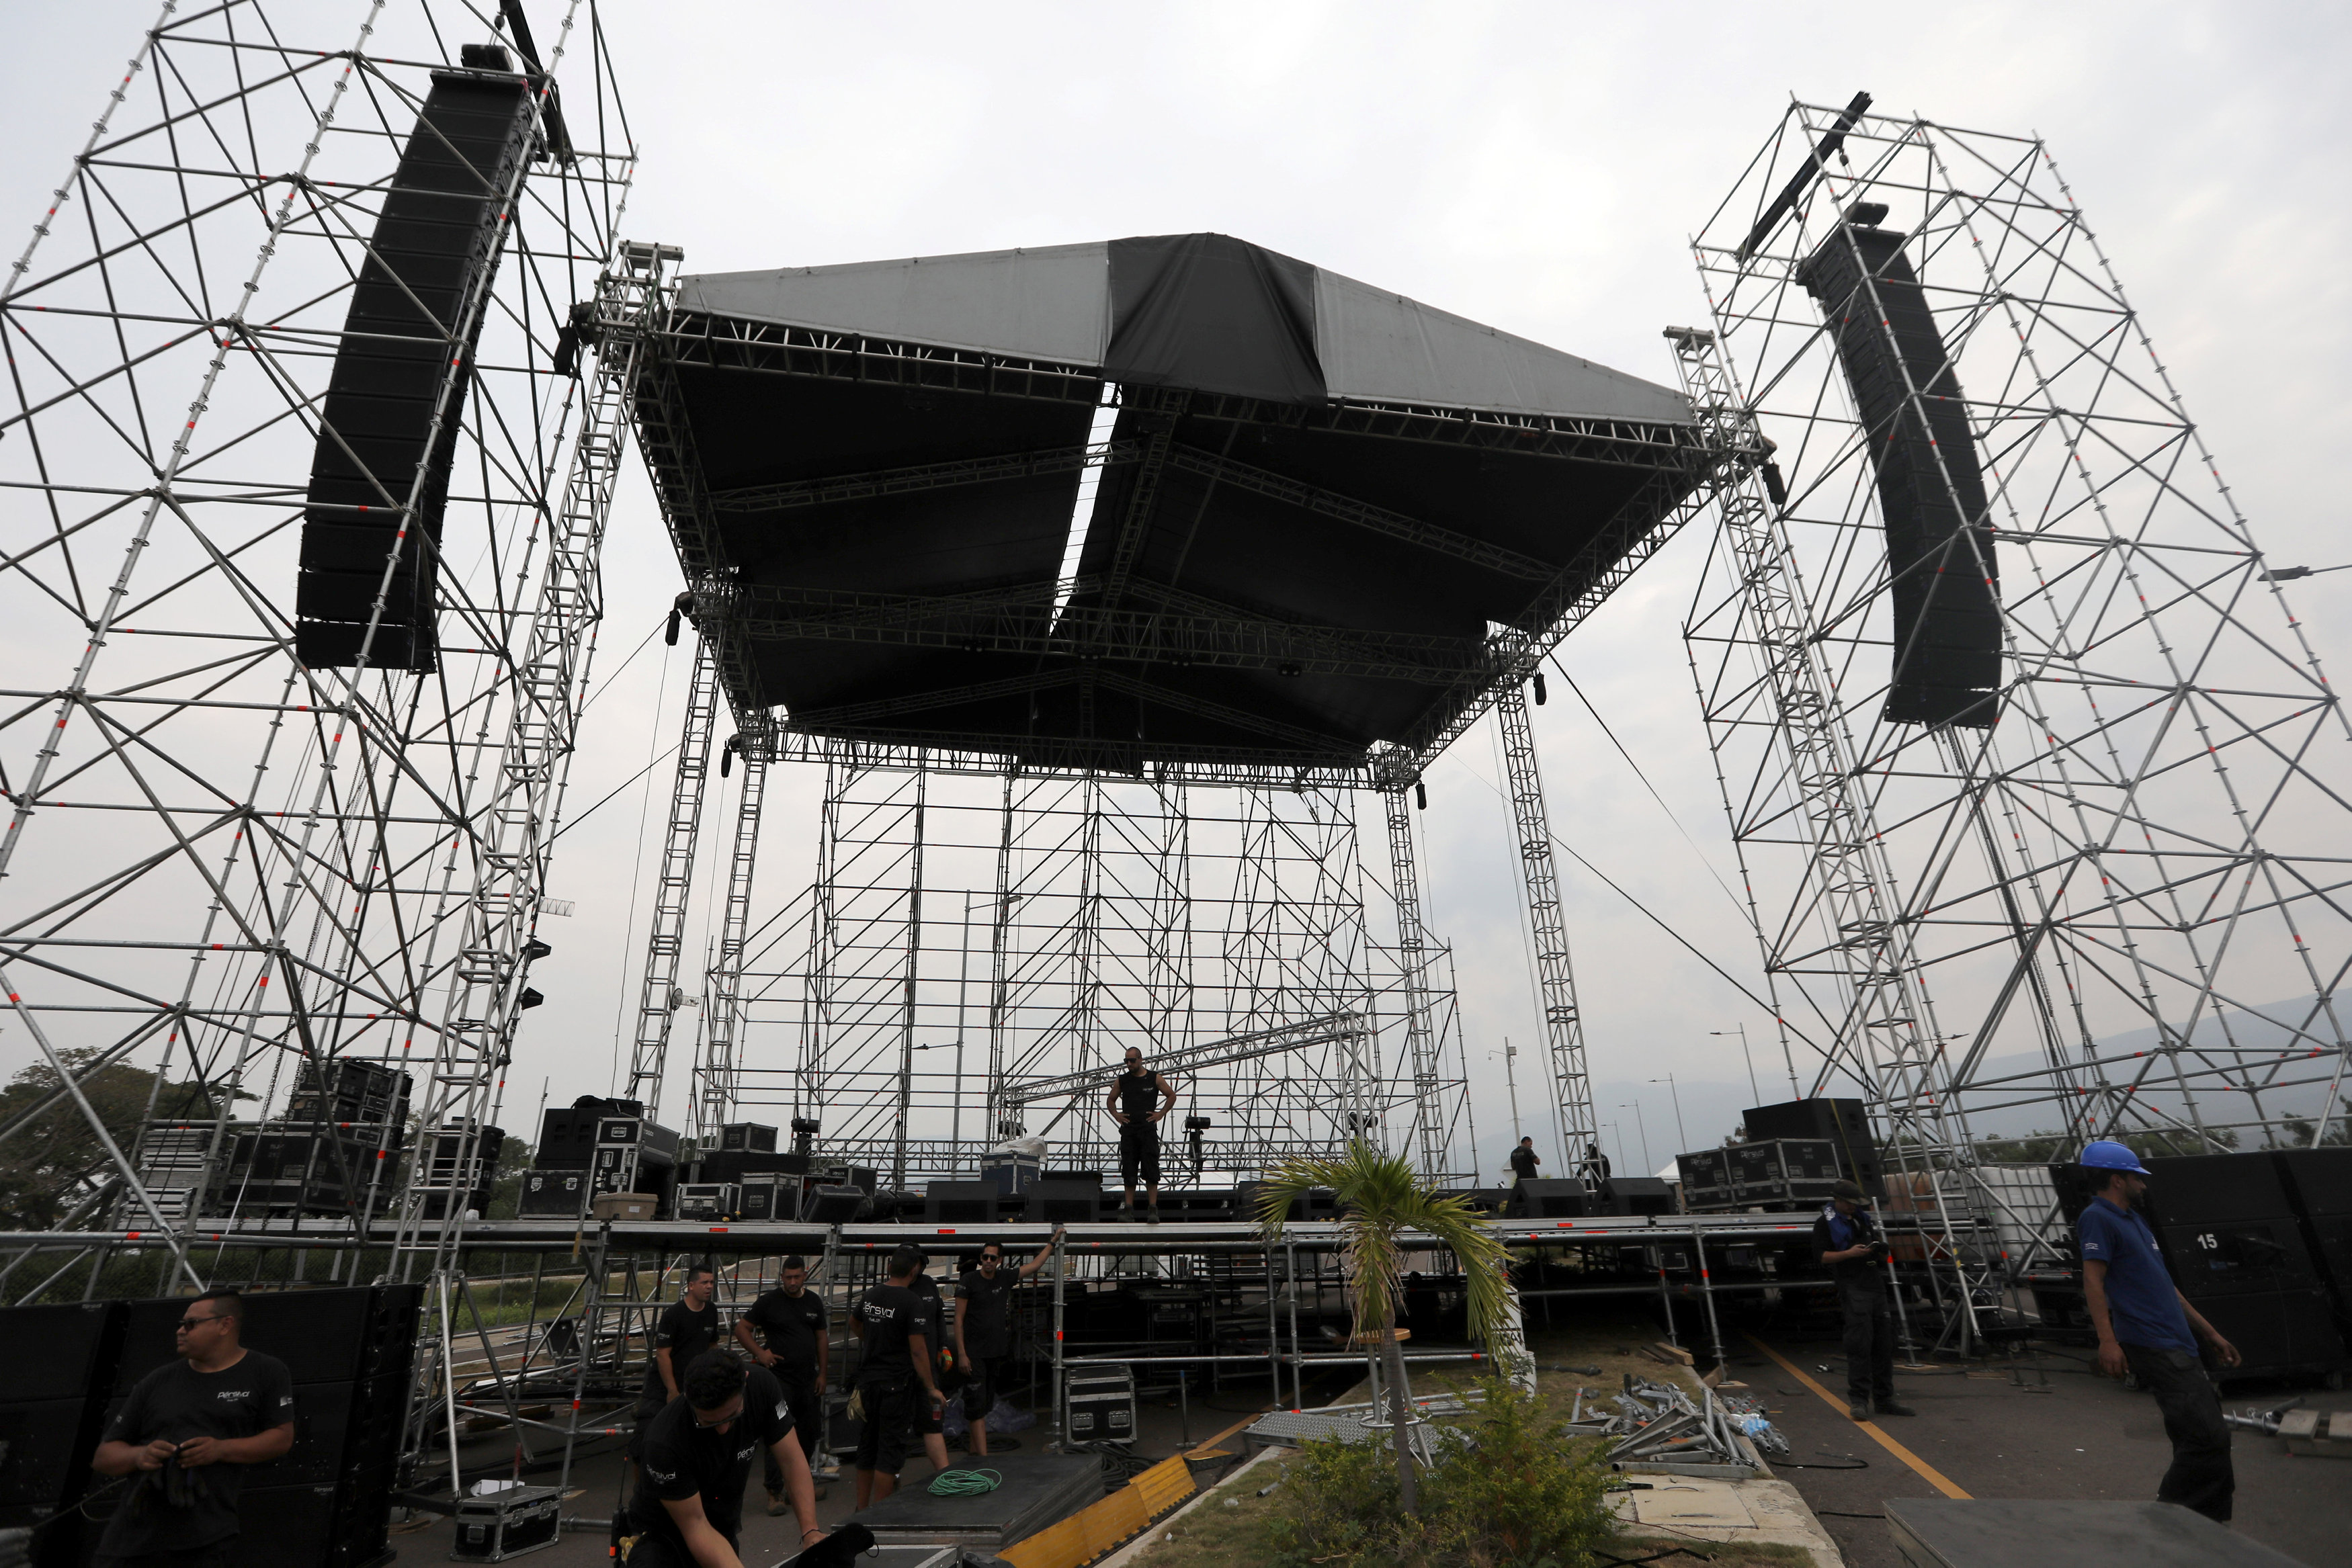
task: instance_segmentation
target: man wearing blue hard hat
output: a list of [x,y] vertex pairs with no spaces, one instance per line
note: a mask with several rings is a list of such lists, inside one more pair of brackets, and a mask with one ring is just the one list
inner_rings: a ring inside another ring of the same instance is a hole
[[2083,1264],[2086,1303],[2098,1336],[2097,1366],[2102,1375],[2121,1379],[2127,1371],[2155,1396],[2173,1450],[2173,1460],[2159,1484],[2157,1500],[2179,1503],[2224,1523],[2231,1518],[2234,1482],[2230,1439],[2217,1394],[2200,1360],[2197,1338],[2206,1340],[2221,1367],[2239,1365],[2240,1354],[2183,1297],[2165,1269],[2152,1229],[2131,1206],[2147,1189],[2147,1173],[2133,1152],[2121,1143],[2101,1140],[2085,1145],[2078,1162],[2096,1196],[2075,1222]]

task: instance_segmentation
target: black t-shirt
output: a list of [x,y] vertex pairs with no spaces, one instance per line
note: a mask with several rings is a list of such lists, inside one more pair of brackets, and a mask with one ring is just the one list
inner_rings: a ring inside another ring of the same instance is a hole
[[962,1302],[962,1331],[966,1349],[976,1358],[1004,1355],[1011,1348],[1011,1303],[1019,1281],[1017,1269],[1009,1263],[1000,1263],[992,1280],[976,1268],[961,1275],[956,1294]]
[[[198,1437],[244,1439],[295,1420],[294,1388],[286,1364],[267,1354],[247,1349],[236,1364],[216,1373],[197,1373],[184,1359],[173,1361],[142,1377],[104,1435],[106,1439],[142,1445],[159,1438],[181,1441]],[[160,1484],[168,1471],[133,1471],[123,1503],[108,1523],[99,1549],[100,1555],[128,1557],[192,1549],[217,1542],[239,1533],[237,1501],[247,1465],[219,1462],[184,1472],[194,1487],[195,1501],[185,1510],[170,1507]]]
[[1147,1124],[1149,1119],[1159,1108],[1162,1099],[1160,1075],[1151,1070],[1137,1075],[1122,1071],[1116,1081],[1120,1099],[1120,1111],[1129,1119],[1129,1125]]
[[667,1347],[672,1353],[672,1375],[683,1389],[686,1371],[696,1358],[719,1343],[720,1330],[719,1312],[715,1301],[698,1313],[682,1300],[670,1304],[657,1320],[642,1398],[663,1403],[670,1397],[658,1364],[658,1351]]
[[935,1354],[950,1346],[945,1333],[949,1312],[944,1296],[937,1282],[925,1274],[918,1274],[908,1287],[924,1301],[919,1331],[925,1334],[929,1349]]
[[923,1298],[906,1287],[886,1283],[866,1291],[854,1312],[865,1327],[860,1372],[892,1372],[911,1374],[914,1369],[908,1334],[924,1333],[928,1308]]
[[1532,1148],[1519,1147],[1513,1150],[1509,1156],[1509,1164],[1517,1177],[1524,1179],[1532,1179],[1536,1175],[1539,1161]]
[[792,1416],[781,1386],[766,1368],[749,1368],[742,1411],[724,1434],[698,1425],[689,1402],[683,1396],[669,1402],[645,1430],[639,1462],[639,1479],[628,1509],[632,1527],[674,1547],[680,1562],[691,1561],[681,1531],[663,1502],[699,1495],[706,1518],[732,1544],[740,1533],[742,1499],[751,1472],[761,1451],[793,1431]]
[[817,1376],[829,1334],[829,1312],[819,1294],[804,1287],[797,1295],[789,1295],[779,1287],[759,1296],[742,1316],[760,1334],[766,1348],[777,1356],[779,1374],[797,1382],[812,1382]]

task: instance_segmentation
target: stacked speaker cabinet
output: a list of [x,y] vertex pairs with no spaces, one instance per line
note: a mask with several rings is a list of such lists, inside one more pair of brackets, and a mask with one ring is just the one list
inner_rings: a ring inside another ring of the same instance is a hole
[[2299,1219],[2305,1246],[2328,1296],[2342,1336],[2352,1346],[2352,1146],[2283,1150],[2273,1155],[2289,1199]]
[[74,1563],[91,1549],[99,1528],[82,1515],[79,1506],[94,1479],[90,1468],[106,1409],[104,1399],[91,1396],[120,1357],[128,1313],[121,1301],[0,1309],[0,1332],[13,1349],[0,1411],[0,1529],[36,1528],[30,1562],[43,1568]]
[[2166,1260],[2182,1293],[2244,1359],[2237,1376],[2340,1372],[2346,1364],[2346,1342],[2296,1214],[2279,1162],[2263,1153],[2151,1158],[2147,1208]]
[[531,106],[525,82],[496,46],[467,46],[460,56],[467,69],[437,71],[381,204],[323,401],[301,535],[296,601],[298,653],[311,667],[356,664],[364,644],[371,667],[424,672],[436,668],[435,602],[443,516],[481,320],[478,310],[509,228],[505,197],[531,146]]
[[1749,1108],[1743,1116],[1745,1136],[1751,1141],[1781,1140],[1828,1140],[1833,1146],[1840,1175],[1857,1183],[1874,1197],[1884,1197],[1884,1166],[1862,1100],[1849,1098],[1818,1097]]

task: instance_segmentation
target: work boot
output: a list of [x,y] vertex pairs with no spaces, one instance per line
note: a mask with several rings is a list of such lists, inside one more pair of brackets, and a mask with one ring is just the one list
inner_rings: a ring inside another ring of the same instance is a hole
[[1874,1410],[1877,1415],[1897,1416],[1913,1416],[1916,1415],[1916,1410],[1889,1398],[1875,1400]]
[[1849,1403],[1849,1415],[1851,1419],[1857,1423],[1867,1423],[1871,1418],[1871,1409],[1868,1403],[1859,1400],[1853,1400]]
[[791,1511],[791,1505],[782,1492],[770,1488],[767,1492],[768,1500],[766,1510],[769,1517],[780,1517]]
[[1145,1221],[1148,1225],[1156,1225],[1160,1223],[1160,1218],[1156,1204],[1147,1208]]

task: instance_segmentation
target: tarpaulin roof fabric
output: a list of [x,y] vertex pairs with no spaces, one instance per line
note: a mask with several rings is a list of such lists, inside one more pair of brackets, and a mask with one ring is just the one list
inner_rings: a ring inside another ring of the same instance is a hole
[[[1714,461],[1679,393],[1224,235],[1188,235],[831,267],[686,277],[639,364],[639,433],[703,615],[729,622],[725,679],[739,715],[773,713],[804,734],[1016,756],[1037,766],[1253,768],[1364,769],[1372,756],[1433,757],[1523,664],[1643,557]],[[1084,474],[1100,476],[1074,580],[1060,580]],[[1108,442],[1087,444],[1103,402],[1118,408]]]
[[1341,398],[1536,415],[1688,423],[1689,403],[1679,392],[1225,235],[1189,235],[821,267],[688,276],[679,281],[680,309],[1105,371],[1108,379],[1299,402]]

